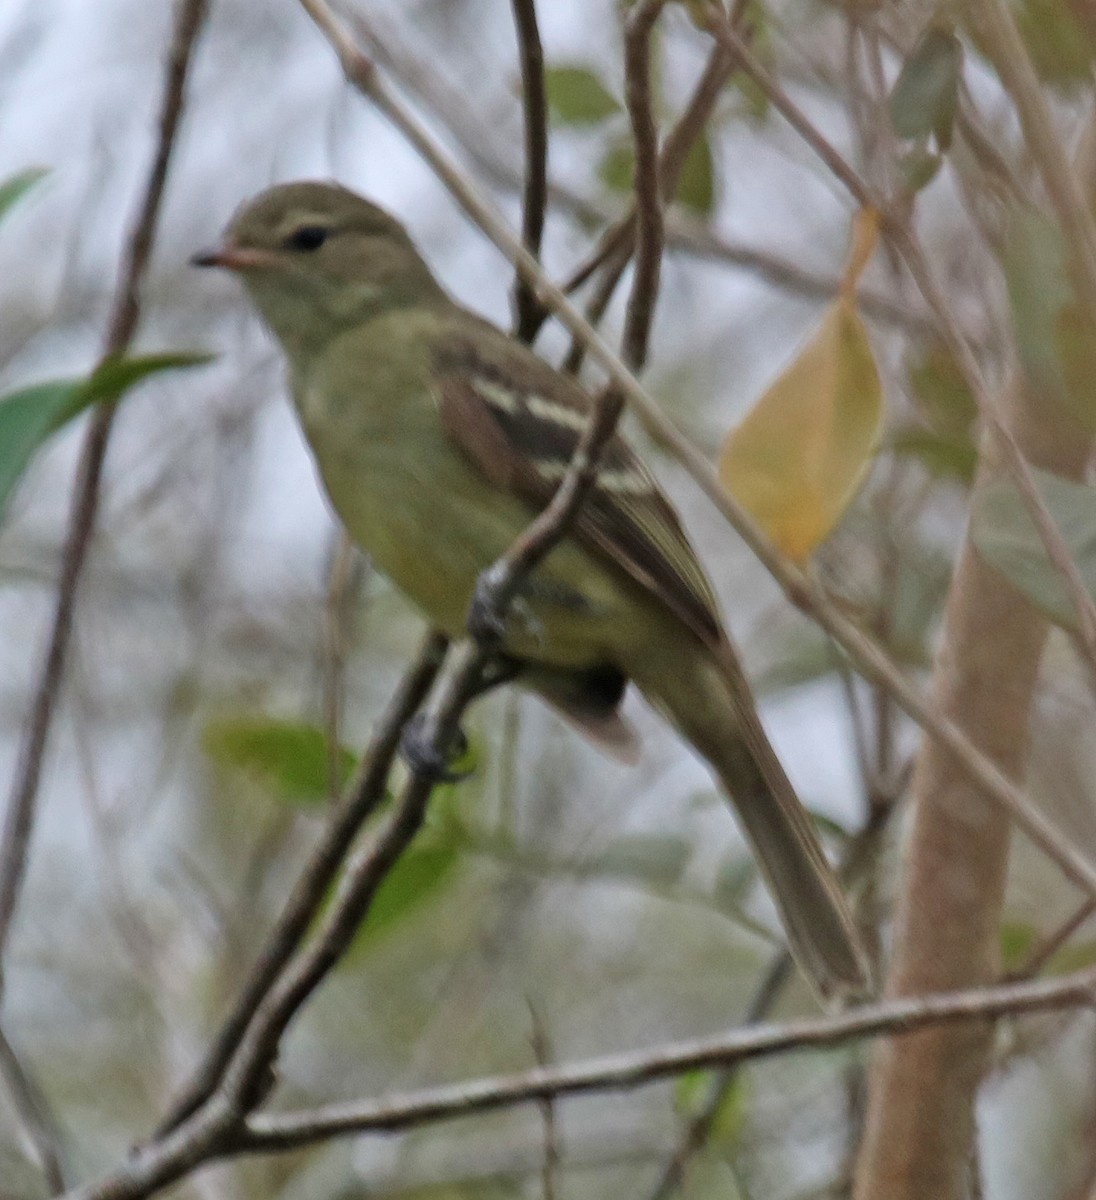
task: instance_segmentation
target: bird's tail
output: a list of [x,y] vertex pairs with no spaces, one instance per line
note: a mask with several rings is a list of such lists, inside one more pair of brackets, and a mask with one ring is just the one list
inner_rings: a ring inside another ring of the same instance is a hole
[[824,997],[862,995],[870,986],[868,966],[840,886],[825,857],[814,830],[760,724],[746,680],[729,644],[715,653],[698,645],[694,662],[636,681],[648,697],[661,708],[715,770],[748,838],[781,913],[793,956]]

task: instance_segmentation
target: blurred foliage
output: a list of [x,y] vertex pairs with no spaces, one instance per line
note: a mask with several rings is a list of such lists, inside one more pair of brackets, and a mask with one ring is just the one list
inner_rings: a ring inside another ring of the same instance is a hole
[[566,125],[595,125],[622,111],[622,105],[605,87],[592,69],[583,66],[559,64],[546,69],[545,79],[548,102],[554,119]]
[[880,439],[883,419],[882,385],[866,329],[856,310],[855,285],[874,249],[878,228],[873,215],[862,215],[854,227],[854,246],[838,298],[827,308],[819,329],[724,442],[718,467],[722,483],[788,556],[801,563],[832,532],[852,501],[870,469]]
[[30,168],[14,175],[0,182],[0,220],[6,215],[7,211],[22,199],[34,186],[48,175],[48,171],[43,168]]
[[37,449],[56,431],[86,409],[98,403],[115,403],[127,392],[149,376],[174,369],[204,365],[212,360],[206,354],[161,354],[106,360],[86,378],[51,382],[30,386],[0,397],[0,519],[15,487]]
[[1069,257],[1058,223],[1044,213],[1017,207],[1011,212],[1007,232],[1004,262],[1017,349],[1029,383],[1038,393],[1065,405],[1088,429],[1096,429],[1096,316],[1077,297],[1071,280]]
[[[50,379],[0,397],[0,671],[7,760],[13,761],[43,629],[49,621],[71,477],[71,446],[51,435],[81,410],[146,386],[149,402],[125,406],[112,443],[95,552],[80,593],[76,651],[46,778],[27,895],[5,966],[5,1025],[53,1106],[74,1180],[120,1161],[206,1047],[276,919],[420,632],[415,615],[367,570],[334,639],[327,577],[334,534],[282,401],[281,371],[231,289],[185,268],[245,195],[290,175],[336,175],[409,215],[428,257],[462,296],[503,319],[509,274],[369,111],[348,98],[323,44],[293,10],[228,0],[210,29],[141,309],[144,345],[216,345],[225,352],[213,370],[173,375],[200,355],[137,355],[85,378],[108,306],[163,51],[162,12],[109,0],[97,6],[27,7],[0,31],[5,103],[0,108],[0,363],[9,379]],[[279,1065],[278,1102],[296,1106],[386,1094],[533,1065],[531,1004],[560,1063],[733,1027],[750,1008],[777,926],[761,880],[714,788],[674,737],[630,699],[645,751],[638,771],[607,764],[533,704],[488,699],[470,715],[472,776],[437,789],[422,833],[383,885],[349,955],[295,1024]],[[743,72],[734,72],[686,162],[676,200],[712,242],[704,257],[670,239],[649,382],[690,432],[711,448],[745,411],[761,429],[746,458],[772,463],[794,537],[831,594],[920,682],[931,663],[976,459],[976,407],[956,363],[931,336],[882,253],[862,285],[890,301],[890,313],[835,296],[848,203]],[[743,20],[754,52],[837,144],[903,191],[990,378],[1004,378],[1015,352],[1052,421],[1060,404],[1093,426],[1096,344],[1057,225],[1041,212],[1010,204],[970,157],[949,150],[969,34],[933,25],[918,35],[888,6],[855,4],[860,39],[880,28],[884,87],[849,63],[846,8],[750,1]],[[855,834],[873,778],[857,771],[855,727],[873,768],[900,775],[918,746],[916,730],[850,669],[824,634],[773,592],[760,571],[667,463],[659,462],[742,643],[778,743],[837,854]],[[215,1168],[177,1195],[306,1200],[313,1196],[504,1200],[543,1195],[544,1115],[534,1108]],[[825,1195],[854,1140],[860,1047],[759,1063],[737,1074],[683,1192],[691,1200]],[[547,51],[554,194],[544,258],[563,275],[629,201],[635,167],[620,90],[619,5],[539,5]],[[557,1104],[559,1197],[646,1196],[719,1079],[703,1071],[632,1093]],[[369,18],[466,103],[488,155],[520,175],[513,33],[506,5],[466,0],[448,5],[369,5]],[[1068,629],[1073,610],[1014,489],[998,484],[972,516],[979,548],[1007,579]],[[1092,16],[1072,0],[1017,0],[1013,8],[1062,118],[1080,117],[1092,72]],[[662,137],[683,109],[711,43],[672,5],[659,26],[652,75]],[[983,1153],[991,1163],[1032,1161],[1031,1072],[1012,1072],[983,1097]],[[1094,489],[1040,476],[1047,503],[1096,589]],[[41,1180],[0,1086],[0,1194],[37,1200]],[[1046,932],[1011,891],[1000,937],[1006,968],[1018,966]],[[1023,179],[1029,164],[988,118],[1007,107],[981,63],[970,75],[988,134]],[[1024,1059],[1049,1078],[1039,1104],[1066,1112],[1077,1070],[1058,1071],[1052,1037]],[[1091,727],[1090,693],[1059,654],[1047,668],[1046,695],[1079,693],[1077,726]],[[887,914],[897,831],[890,831],[870,882]],[[1053,957],[1055,973],[1095,961],[1091,929]],[[338,683],[344,745],[332,747],[318,718]],[[774,1020],[817,1010],[796,981],[776,1001]],[[1084,784],[1092,774],[1082,743],[1057,756]],[[1038,794],[1051,815],[1072,797],[1053,778]],[[1036,1181],[1049,1190],[1073,1168],[1065,1152]],[[1023,1174],[989,1200],[1028,1200]],[[49,175],[16,167],[38,159],[75,165]],[[973,237],[967,212],[983,201],[990,217]],[[1000,1106],[1010,1088],[1024,1100],[1018,1117]],[[390,811],[385,804],[362,835],[363,847]],[[799,355],[766,393],[778,364]]]
[[[1077,630],[1076,610],[1060,572],[1050,560],[1041,535],[1015,483],[1001,478],[981,493],[971,518],[974,541],[982,555],[1051,620],[1067,629]],[[1033,468],[1039,494],[1071,553],[1090,594],[1096,596],[1096,489]]]
[[930,26],[905,60],[889,96],[888,109],[895,132],[906,139],[924,139],[933,134],[941,150],[946,151],[950,146],[954,121],[958,110],[959,90],[963,61],[962,45],[950,28]]

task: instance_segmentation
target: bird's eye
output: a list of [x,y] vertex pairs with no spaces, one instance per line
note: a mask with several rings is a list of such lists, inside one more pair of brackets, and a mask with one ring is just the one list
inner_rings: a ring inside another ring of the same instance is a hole
[[304,225],[294,230],[285,240],[284,245],[289,249],[308,252],[315,251],[323,245],[331,231],[323,226],[313,225]]

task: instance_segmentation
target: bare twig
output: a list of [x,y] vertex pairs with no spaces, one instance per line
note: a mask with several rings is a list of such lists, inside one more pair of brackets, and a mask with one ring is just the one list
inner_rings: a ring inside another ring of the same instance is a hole
[[645,362],[659,283],[664,234],[658,141],[651,94],[650,63],[650,35],[664,7],[665,0],[646,0],[630,12],[626,22],[625,43],[625,91],[635,150],[636,259],[633,286],[627,309],[622,345],[622,358],[633,371],[639,371]]
[[[544,1133],[544,1160],[542,1170],[542,1200],[557,1200],[556,1177],[561,1157],[561,1152],[555,1102],[552,1098],[546,1098],[540,1102]],[[544,1022],[534,1005],[530,1002],[530,1011],[533,1025],[532,1042],[535,1060],[539,1068],[544,1068],[549,1065],[553,1056]]]
[[[638,257],[626,318],[623,356],[633,370],[643,365],[658,289],[663,237],[657,134],[653,116],[649,72],[650,36],[666,0],[644,0],[629,16],[626,35],[626,94],[636,151],[636,197]],[[549,504],[514,542],[507,552],[482,575],[477,599],[493,614],[495,629],[503,628],[503,616],[523,581],[564,537],[596,483],[598,467],[603,451],[614,434],[624,406],[624,397],[612,384],[599,395],[563,477]]]
[[1039,169],[1069,246],[1076,281],[1088,307],[1096,310],[1096,226],[1084,189],[1063,145],[1033,65],[1011,13],[1002,0],[972,0],[972,14],[997,73],[1016,105],[1028,149]]
[[[786,119],[862,207],[872,207],[881,213],[883,234],[904,261],[938,323],[938,331],[958,365],[977,402],[978,409],[1001,450],[1003,465],[1013,480],[1043,542],[1051,562],[1061,576],[1078,617],[1080,642],[1092,666],[1096,671],[1096,600],[1091,596],[1069,548],[1040,495],[1029,466],[987,386],[973,349],[967,340],[947,298],[932,273],[923,250],[905,215],[890,210],[799,108],[755,56],[725,16],[714,13],[705,22],[713,37],[722,43]],[[1093,221],[1075,215],[1068,197],[1061,198],[1059,214],[1068,232],[1067,218],[1075,222],[1082,268],[1080,280],[1088,286],[1087,232]],[[1076,181],[1066,162],[1065,177],[1059,178],[1056,155],[1051,155],[1055,167],[1046,166],[1047,177],[1068,192],[1067,180]],[[1096,299],[1096,273],[1094,269],[1089,294]]]
[[[539,258],[548,200],[547,162],[548,158],[548,111],[543,52],[539,32],[534,0],[511,0],[518,40],[521,64],[525,151],[525,181],[523,191],[523,213],[522,234],[524,243],[534,257]],[[519,272],[514,286],[515,334],[522,341],[531,342],[540,326],[544,314],[531,284]]]
[[947,1022],[988,1020],[1040,1012],[1092,1007],[1096,1002],[1096,975],[1090,970],[1056,980],[1006,985],[883,1002],[832,1017],[737,1029],[720,1036],[594,1059],[577,1064],[461,1083],[396,1097],[249,1118],[241,1146],[249,1150],[284,1150],[336,1136],[391,1131],[552,1098],[601,1091],[629,1090],[698,1069],[726,1067],[752,1059],[807,1049],[823,1049],[855,1039],[906,1034]]
[[458,202],[502,252],[534,282],[543,301],[549,304],[570,332],[583,338],[594,356],[654,436],[681,463],[783,589],[791,601],[834,637],[864,677],[889,689],[905,712],[945,746],[972,780],[1014,817],[1020,828],[1085,892],[1096,895],[1096,868],[1048,818],[1036,804],[967,739],[955,723],[940,717],[931,701],[915,688],[882,650],[826,596],[822,588],[780,552],[752,518],[724,489],[707,459],[663,413],[604,340],[575,309],[492,208],[485,203],[410,110],[386,89],[372,62],[356,46],[348,31],[323,0],[300,0],[331,43],[350,82],[372,100],[428,162]]
[[[73,496],[48,647],[24,733],[16,776],[0,840],[0,967],[25,872],[40,777],[71,636],[77,589],[96,520],[102,474],[115,408],[111,403],[97,408],[83,443]],[[195,43],[206,16],[208,0],[181,0],[177,5],[160,108],[158,140],[138,212],[127,242],[118,285],[104,343],[103,360],[126,350],[136,329],[140,313],[139,294],[153,242],[176,135],[182,117],[187,77]]]
[[1041,973],[1050,961],[1096,911],[1096,897],[1087,897],[1075,909],[1069,917],[1048,933],[1039,939],[1031,948],[1022,964],[1006,978],[1014,980],[1032,978]]
[[[449,134],[484,177],[495,187],[521,192],[524,180],[487,141],[479,115],[469,107],[459,90],[446,85],[433,62],[429,70],[418,67],[407,52],[356,12],[352,17],[356,30],[396,81],[415,98]],[[769,285],[814,299],[831,300],[839,289],[839,280],[835,276],[811,270],[771,252],[726,240],[683,212],[666,213],[667,247],[682,253],[747,270]],[[705,68],[704,75],[684,112],[666,136],[662,151],[664,192],[667,202],[676,185],[667,183],[670,159],[688,151],[709,115],[733,65],[721,45],[716,44]],[[935,332],[935,320],[930,316],[862,285],[857,296],[861,311],[874,319],[923,335]],[[558,184],[549,184],[550,202],[587,224],[605,223],[611,216],[605,208]],[[585,279],[604,262],[604,240],[600,251],[584,264]],[[630,209],[615,228],[634,220]]]
[[24,1066],[2,1030],[0,1030],[0,1073],[21,1127],[31,1146],[51,1195],[62,1193],[65,1186],[59,1146],[58,1130],[52,1113],[36,1082]]
[[447,644],[445,638],[435,633],[428,636],[413,667],[409,670],[376,730],[360,770],[337,810],[333,813],[277,923],[250,972],[237,1001],[195,1075],[159,1127],[159,1137],[178,1126],[212,1096],[254,1015],[302,942],[362,826],[384,798],[386,784],[405,724],[424,702],[441,666]]

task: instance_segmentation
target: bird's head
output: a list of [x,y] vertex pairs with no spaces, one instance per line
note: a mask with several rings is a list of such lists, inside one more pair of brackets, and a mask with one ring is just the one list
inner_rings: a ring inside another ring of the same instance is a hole
[[230,222],[220,247],[194,256],[194,265],[222,267],[238,274],[273,331],[285,343],[306,350],[377,312],[445,296],[399,221],[379,207],[339,185],[316,182],[298,182],[270,188],[242,206]]

